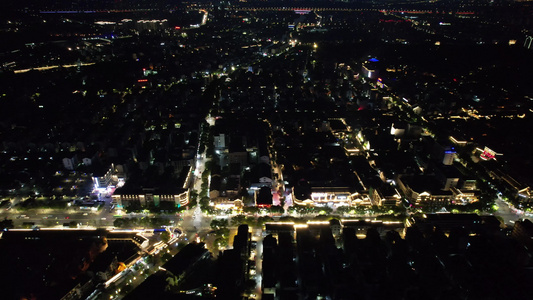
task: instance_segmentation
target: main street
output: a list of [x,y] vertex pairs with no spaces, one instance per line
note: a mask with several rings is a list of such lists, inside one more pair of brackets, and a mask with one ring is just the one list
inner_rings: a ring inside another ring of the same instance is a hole
[[528,215],[523,211],[517,209],[513,206],[505,201],[500,197],[495,200],[495,204],[499,207],[498,208],[494,215],[501,217],[506,226],[510,227],[514,226],[515,222],[521,219],[527,219],[533,222],[533,217]]
[[[131,213],[129,214],[119,213],[116,208],[112,208],[111,199],[106,198],[105,202],[100,209],[94,211],[90,209],[81,209],[78,207],[70,207],[66,209],[56,209],[40,208],[21,210],[15,208],[11,209],[2,209],[0,212],[0,219],[6,219],[13,220],[13,224],[15,228],[21,228],[31,226],[42,228],[59,227],[69,227],[71,222],[75,223],[77,227],[98,227],[109,228],[113,227],[113,222],[117,217],[128,218],[156,217],[168,219],[169,223],[193,234],[200,233],[204,233],[210,230],[210,223],[213,217],[204,215],[201,211],[199,204],[195,207],[176,214]],[[524,219],[533,220],[533,217],[507,203],[502,198],[498,198],[494,201],[498,208],[494,215],[501,217],[506,226],[512,227],[517,220]],[[201,177],[194,184],[197,191],[200,187],[201,183]]]

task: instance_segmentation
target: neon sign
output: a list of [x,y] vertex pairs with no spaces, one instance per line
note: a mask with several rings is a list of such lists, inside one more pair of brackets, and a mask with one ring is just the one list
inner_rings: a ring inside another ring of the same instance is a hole
[[487,147],[485,147],[484,150],[480,156],[481,159],[486,160],[490,160],[495,158],[496,152],[493,150]]

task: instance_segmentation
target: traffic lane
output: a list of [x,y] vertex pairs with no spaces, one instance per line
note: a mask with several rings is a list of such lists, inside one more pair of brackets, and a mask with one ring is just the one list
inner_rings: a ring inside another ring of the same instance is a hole
[[86,213],[91,214],[99,214],[107,211],[102,208],[96,210],[88,209],[82,209],[79,207],[73,206],[73,207],[58,209],[60,208],[33,208],[21,210],[14,208],[7,210],[0,210],[0,216],[5,216],[16,217],[20,215],[37,216],[42,216],[64,214],[82,214]]
[[19,228],[27,226],[27,223],[34,223],[35,226],[44,227],[53,227],[64,224],[73,222],[79,225],[84,226],[112,226],[114,221],[114,217],[100,217],[100,216],[88,213],[85,215],[82,213],[56,213],[49,215],[21,215],[25,217],[21,217],[19,216],[12,218],[15,228]]
[[498,207],[498,209],[495,213],[496,216],[499,216],[503,218],[505,225],[510,226],[512,227],[516,221],[524,217],[519,214],[515,213],[508,203],[499,198],[495,200],[495,202]]

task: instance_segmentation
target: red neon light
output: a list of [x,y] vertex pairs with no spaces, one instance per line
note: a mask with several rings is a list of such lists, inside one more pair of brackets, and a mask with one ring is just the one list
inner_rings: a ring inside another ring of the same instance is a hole
[[492,150],[486,147],[483,152],[480,156],[481,159],[486,160],[494,159],[496,154],[495,151]]
[[484,152],[481,154],[481,158],[485,160],[488,160],[493,159],[496,157],[492,154],[487,152]]

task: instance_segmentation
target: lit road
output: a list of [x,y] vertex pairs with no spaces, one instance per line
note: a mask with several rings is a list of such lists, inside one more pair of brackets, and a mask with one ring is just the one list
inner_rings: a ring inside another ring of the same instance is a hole
[[498,207],[498,209],[495,213],[496,216],[499,216],[503,218],[505,225],[513,227],[514,223],[514,222],[521,218],[520,217],[520,216],[514,212],[512,211],[515,210],[511,208],[509,204],[504,201],[500,198],[496,199],[495,203]]
[[42,227],[46,227],[63,226],[64,223],[75,222],[82,226],[101,227],[112,226],[114,220],[113,213],[106,209],[94,212],[88,210],[84,211],[74,208],[72,209],[63,210],[57,209],[31,209],[23,211],[16,210],[4,211],[0,213],[0,218],[12,219],[15,227],[18,228],[23,227],[23,223],[28,222],[32,222],[35,226]]
[[530,216],[526,216],[523,211],[518,210],[500,198],[498,198],[494,203],[498,206],[498,210],[494,214],[494,215],[502,217],[506,226],[510,227],[514,226],[515,222],[520,219],[528,219],[533,222],[533,218]]
[[260,229],[252,229],[252,240],[257,242],[256,247],[255,264],[256,262],[256,273],[255,277],[256,281],[255,295],[257,296],[256,299],[261,299],[262,297],[261,283],[262,283],[262,254],[263,247],[262,243],[263,241],[262,230]]
[[69,68],[81,66],[90,66],[96,64],[94,63],[81,63],[80,65],[76,64],[62,65],[58,65],[48,66],[38,67],[27,69],[14,70],[15,75],[16,74],[19,73],[23,73],[28,72],[32,70],[35,70],[40,71],[54,69],[62,67],[63,68]]
[[202,212],[199,205],[197,205],[194,210],[192,218],[194,228],[200,228],[202,225]]

